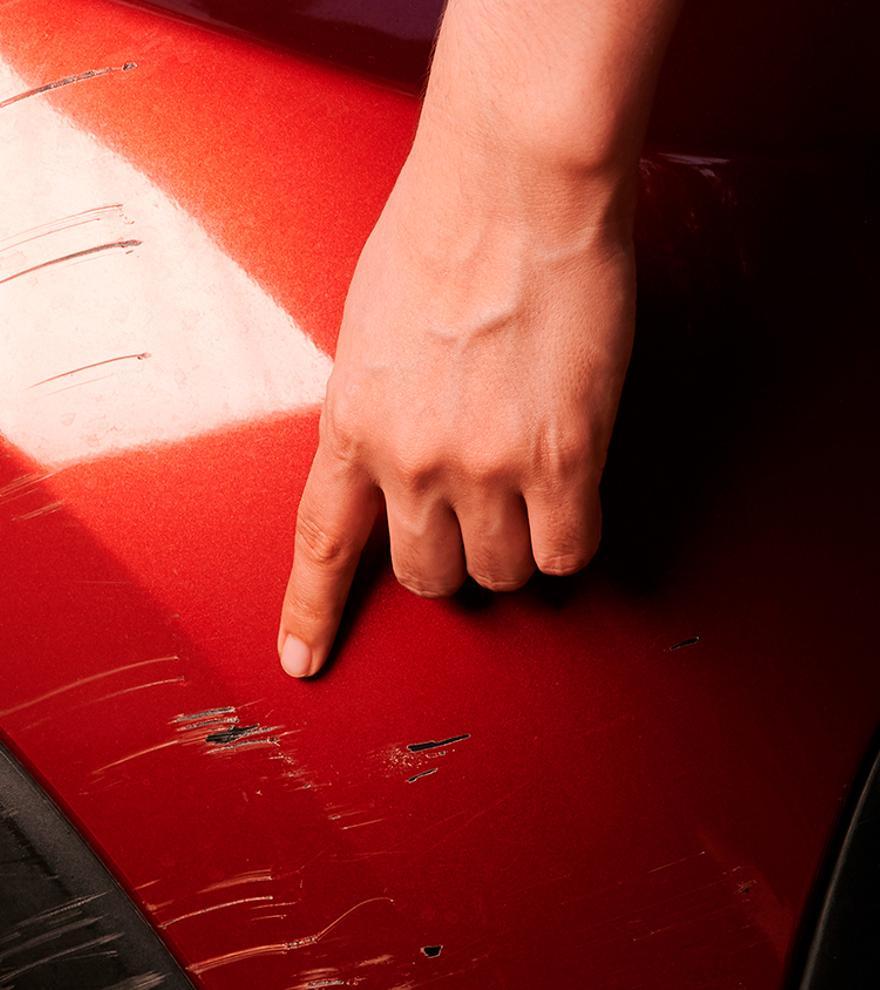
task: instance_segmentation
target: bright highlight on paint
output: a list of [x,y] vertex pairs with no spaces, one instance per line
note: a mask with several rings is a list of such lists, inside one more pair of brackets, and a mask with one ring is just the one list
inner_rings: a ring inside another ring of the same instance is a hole
[[211,240],[199,223],[130,163],[53,108],[41,92],[16,101],[10,98],[33,89],[0,59],[0,125],[0,393],[0,434],[29,456],[52,467],[146,444],[173,442],[232,424],[314,406],[322,400],[331,362],[289,315]]

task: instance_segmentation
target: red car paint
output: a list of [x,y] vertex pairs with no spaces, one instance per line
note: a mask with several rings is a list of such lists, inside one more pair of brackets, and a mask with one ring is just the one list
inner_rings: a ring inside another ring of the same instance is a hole
[[[873,605],[878,551],[872,405],[877,351],[864,275],[868,187],[856,156],[710,155],[691,145],[644,160],[640,336],[606,480],[606,545],[588,574],[496,598],[470,593],[450,602],[420,601],[394,584],[381,558],[365,567],[337,662],[315,683],[292,682],[280,672],[273,647],[296,506],[315,441],[314,389],[323,366],[298,328],[329,355],[352,267],[408,149],[418,111],[415,100],[339,70],[107,1],[25,0],[0,7],[0,59],[24,91],[68,81],[0,108],[4,168],[0,289],[0,435],[0,654],[4,662],[0,730],[111,865],[202,988],[418,987],[778,990],[784,981],[811,886],[847,789],[880,715]],[[246,354],[273,353],[289,312],[292,362],[309,408],[299,412],[256,387]],[[115,318],[95,308],[112,294]]]

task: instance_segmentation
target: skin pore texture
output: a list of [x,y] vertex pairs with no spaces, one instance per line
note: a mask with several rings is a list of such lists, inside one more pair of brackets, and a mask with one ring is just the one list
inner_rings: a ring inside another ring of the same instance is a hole
[[450,596],[469,575],[488,590],[507,591],[521,587],[534,572],[568,575],[586,566],[598,546],[602,524],[598,488],[632,344],[636,295],[632,232],[636,168],[657,73],[681,0],[450,0],[442,22],[414,145],[359,259],[346,300],[334,367],[321,417],[319,444],[298,510],[293,561],[278,634],[278,650],[286,673],[300,677],[317,673],[329,654],[362,549],[381,510],[387,513],[393,569],[401,584],[423,597]]

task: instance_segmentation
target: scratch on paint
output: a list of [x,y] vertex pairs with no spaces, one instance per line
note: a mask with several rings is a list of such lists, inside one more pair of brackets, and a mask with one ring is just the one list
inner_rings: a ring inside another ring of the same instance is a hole
[[214,957],[192,964],[188,967],[194,974],[199,975],[214,968],[257,957],[273,955],[284,955],[291,951],[316,944],[353,912],[369,904],[384,901],[394,904],[393,899],[387,896],[380,896],[363,900],[344,912],[322,929],[313,934],[289,941],[255,946]]
[[413,783],[422,778],[435,774],[439,771],[439,767],[433,767],[406,778],[406,783]]
[[701,636],[696,635],[677,642],[668,647],[668,652],[674,652],[687,647],[695,646],[701,642]]
[[706,855],[706,851],[703,850],[698,853],[681,858],[658,866],[648,871],[649,874],[657,873],[672,867]]
[[0,110],[25,99],[52,91],[69,85],[101,77],[114,72],[126,72],[137,68],[137,62],[127,62],[120,66],[109,66],[97,69],[92,69],[76,74],[67,76],[28,90],[0,101]]
[[[104,896],[103,892],[75,897],[61,905],[43,910],[27,917],[16,924],[19,929],[29,925],[41,924],[66,913],[78,910],[83,906]],[[0,943],[9,942],[15,933],[6,933],[0,937]]]
[[[0,254],[12,251],[34,240],[93,222],[101,221],[107,218],[116,217],[120,218],[125,225],[133,223],[124,215],[122,203],[113,203],[79,212],[49,223],[43,224],[20,232],[4,239],[0,239]],[[13,241],[13,236],[19,239]]]
[[259,902],[274,901],[273,895],[264,895],[236,899],[186,913],[175,917],[164,922],[158,923],[159,928],[164,929],[185,920],[234,906],[242,904]]
[[120,361],[133,360],[143,361],[151,357],[150,352],[141,352],[128,354],[110,358],[84,365],[80,367],[67,371],[63,372],[36,382],[28,387],[32,389],[84,371]]
[[64,503],[61,501],[55,501],[30,512],[12,516],[12,521],[25,521],[41,517],[50,514],[59,510],[63,507]]
[[254,882],[266,882],[274,879],[273,872],[269,869],[258,869],[236,875],[230,878],[219,881],[201,888],[200,893],[205,893],[217,890],[225,889],[232,886]]
[[[239,725],[239,717],[236,707],[228,706],[224,708],[209,709],[198,713],[177,715],[170,720],[170,724],[175,725],[179,734],[191,741],[196,736],[210,746],[210,752],[215,753],[226,752],[266,746],[277,747],[279,743],[279,737],[269,734],[281,728],[281,726],[265,726],[255,723]],[[206,729],[210,731],[202,737],[201,732]]]
[[125,695],[145,689],[164,685],[175,684],[182,684],[186,682],[186,678],[183,675],[178,677],[168,678],[145,683],[122,689],[97,698],[87,700],[71,707],[78,708],[100,703]]
[[220,754],[264,747],[278,748],[279,744],[277,737],[273,736],[268,736],[263,738],[247,739],[240,742],[234,742],[226,744],[221,744],[212,748],[209,752],[213,754]]
[[469,739],[471,737],[470,733],[465,733],[460,735],[437,741],[432,740],[420,743],[407,744],[407,749],[411,752],[421,752],[426,750],[435,749]]
[[175,746],[180,745],[182,740],[176,738],[171,740],[138,750],[116,760],[96,768],[91,772],[98,774],[106,770],[123,764],[146,755]]
[[[176,746],[204,745],[206,752],[212,754],[237,752],[244,749],[263,747],[277,748],[279,744],[278,736],[268,735],[280,726],[263,726],[256,723],[238,727],[239,718],[235,708],[231,707],[212,709],[192,714],[180,714],[170,719],[168,723],[177,729],[174,737],[130,753],[96,768],[92,772],[98,774],[140,758]],[[140,686],[129,689],[135,691]]]
[[109,379],[114,376],[112,374],[108,374],[75,382],[72,384],[53,390],[46,394],[51,395],[58,394],[62,392]]
[[19,498],[36,488],[43,482],[54,476],[58,472],[50,472],[41,474],[34,473],[23,475],[13,481],[8,483],[0,488],[0,504]]
[[246,726],[239,726],[235,725],[213,733],[208,734],[205,738],[205,742],[221,745],[225,745],[233,743],[242,737],[246,737],[266,730],[258,724],[254,723]]
[[169,655],[136,662],[98,673],[61,686],[22,703],[0,711],[0,717],[6,717],[41,703],[52,698],[85,685],[122,673],[149,665],[165,662],[179,661],[180,657],[176,655]]
[[54,259],[33,265],[0,279],[0,285],[16,279],[65,262],[115,250],[129,251],[141,245],[142,241],[135,239],[124,239],[110,242],[85,249],[69,253]]
[[341,827],[341,831],[345,831],[367,826],[372,824],[376,824],[381,822],[385,819],[374,819],[372,820],[364,821]]
[[13,945],[0,951],[0,962],[16,954],[30,949],[63,936],[71,932],[94,925],[99,920],[93,916],[87,915],[32,936],[22,941],[18,941]]
[[171,723],[178,723],[191,722],[209,718],[215,716],[235,714],[236,709],[230,705],[225,707],[221,707],[209,709],[200,712],[189,714],[180,714],[171,719]]
[[14,980],[25,973],[38,967],[61,958],[79,953],[86,949],[104,945],[117,940],[122,937],[121,933],[114,933],[99,937],[77,945],[69,947],[24,965],[14,970],[2,973],[2,978],[6,981]]

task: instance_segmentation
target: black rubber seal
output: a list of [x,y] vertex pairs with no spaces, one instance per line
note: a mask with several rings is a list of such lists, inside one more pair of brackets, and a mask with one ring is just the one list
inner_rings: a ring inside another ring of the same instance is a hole
[[848,813],[845,817],[831,856],[819,880],[812,912],[808,912],[802,932],[801,949],[796,959],[790,986],[799,990],[876,990],[880,985],[880,749],[875,742],[865,768],[857,779]]
[[0,990],[192,990],[192,983],[125,891],[44,790],[28,774],[7,749],[0,744]]

